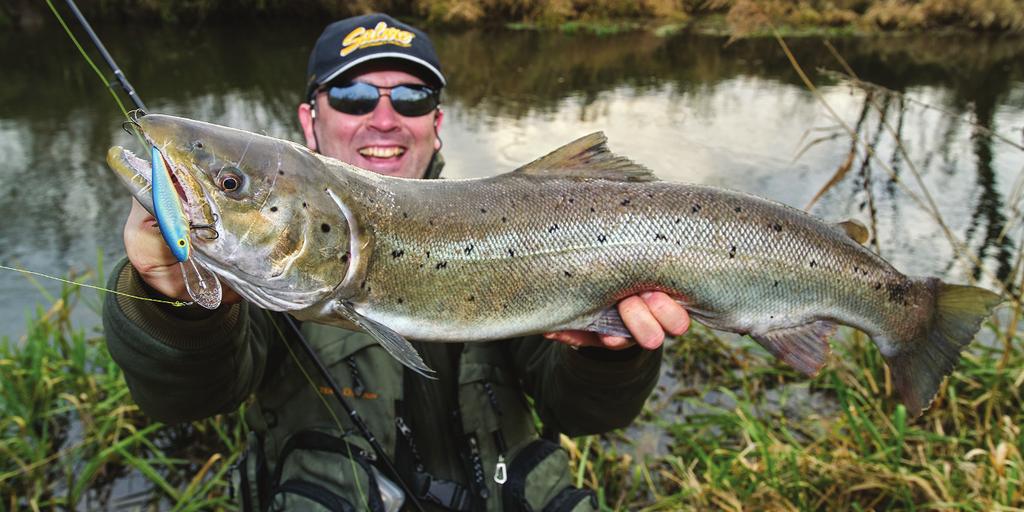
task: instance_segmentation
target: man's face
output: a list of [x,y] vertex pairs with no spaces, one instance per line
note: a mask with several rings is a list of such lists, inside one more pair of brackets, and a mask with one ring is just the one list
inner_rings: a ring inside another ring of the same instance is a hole
[[[318,149],[320,153],[380,174],[409,178],[422,178],[434,152],[441,148],[437,135],[443,115],[439,109],[419,117],[404,117],[394,110],[386,91],[382,95],[373,111],[363,115],[350,115],[335,110],[329,105],[326,92],[316,94],[316,119],[312,119],[309,103],[299,105],[299,115],[308,147]],[[351,77],[352,82],[363,82],[380,87],[392,87],[404,84],[425,84],[423,80],[407,72],[393,69],[371,69]]]

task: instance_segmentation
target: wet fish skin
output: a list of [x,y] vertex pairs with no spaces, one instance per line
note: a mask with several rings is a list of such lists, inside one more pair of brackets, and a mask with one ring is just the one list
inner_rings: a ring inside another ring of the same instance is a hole
[[[930,404],[939,386],[1000,297],[980,288],[947,285],[935,278],[910,279],[850,238],[846,231],[783,205],[734,191],[659,181],[643,167],[608,152],[600,135],[587,136],[513,172],[485,179],[420,181],[384,177],[315,154],[293,143],[190,120],[152,115],[140,119],[143,133],[160,149],[186,192],[192,222],[217,223],[218,240],[192,240],[198,257],[248,299],[268,309],[289,311],[301,319],[347,325],[351,322],[383,335],[385,348],[401,350],[402,337],[433,341],[472,341],[567,329],[584,329],[622,334],[624,329],[613,306],[621,298],[645,290],[663,290],[682,302],[694,318],[716,329],[748,334],[781,359],[807,374],[815,374],[828,360],[828,339],[840,323],[869,334],[893,368],[894,382],[910,412],[916,415]],[[132,159],[112,148],[107,160],[120,174],[130,174]],[[225,174],[244,177],[245,189],[228,193],[218,187]]]

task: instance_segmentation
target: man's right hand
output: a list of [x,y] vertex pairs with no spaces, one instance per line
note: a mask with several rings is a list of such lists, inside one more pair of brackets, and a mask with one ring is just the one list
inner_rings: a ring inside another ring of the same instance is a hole
[[[123,235],[127,256],[131,264],[150,287],[167,297],[187,301],[192,300],[187,293],[179,263],[167,246],[161,234],[156,220],[137,200],[132,199],[132,208],[125,225]],[[241,297],[222,282],[223,294],[222,303],[231,304],[241,301]]]

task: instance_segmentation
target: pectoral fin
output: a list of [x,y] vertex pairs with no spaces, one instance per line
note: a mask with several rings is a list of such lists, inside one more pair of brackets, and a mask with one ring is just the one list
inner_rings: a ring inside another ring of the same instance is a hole
[[823,321],[818,321],[800,326],[778,329],[761,334],[750,334],[753,338],[773,355],[789,364],[793,368],[809,376],[816,375],[826,362],[830,351],[829,340],[834,334],[837,328],[835,324]]
[[339,301],[334,304],[333,308],[339,315],[348,320],[375,339],[379,344],[401,363],[424,377],[434,379],[434,371],[427,366],[413,346],[401,335],[388,327],[358,313],[348,302]]

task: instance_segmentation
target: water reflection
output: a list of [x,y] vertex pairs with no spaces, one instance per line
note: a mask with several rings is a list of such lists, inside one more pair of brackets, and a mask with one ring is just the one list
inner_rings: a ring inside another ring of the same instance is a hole
[[[880,38],[837,41],[834,45],[860,77],[898,91],[906,96],[874,95],[825,75],[814,75],[825,99],[906,184],[912,162],[939,203],[944,219],[982,263],[956,259],[931,215],[909,201],[897,182],[861,146],[856,148],[800,82],[774,41],[741,41],[727,46],[722,38],[682,35],[670,38],[633,34],[604,38],[527,32],[461,31],[434,35],[451,85],[443,99],[447,115],[442,133],[450,177],[475,177],[510,170],[590,131],[605,130],[612,149],[652,168],[663,178],[739,188],[802,208],[847,160],[849,172],[812,210],[828,219],[855,217],[875,227],[874,246],[903,270],[915,274],[945,274],[958,281],[989,275],[1010,278],[1011,258],[1019,233],[997,237],[1008,221],[1007,194],[1024,166],[1023,152],[974,128],[967,120],[1005,135],[1017,130],[1024,115],[1023,40],[1005,39]],[[109,96],[63,35],[51,23],[38,33],[0,33],[0,66],[8,77],[0,83],[0,212],[0,261],[58,274],[95,264],[97,251],[110,261],[122,254],[120,229],[129,199],[102,160],[112,144],[133,145]],[[320,25],[258,26],[164,29],[139,26],[101,26],[96,29],[151,109],[299,140],[294,111],[301,91],[307,54]],[[6,334],[20,334],[22,314],[39,295],[22,276],[0,273],[0,309]],[[789,41],[805,70],[840,67],[818,39]],[[904,158],[886,124],[893,126],[909,155]],[[922,103],[939,106],[953,115],[922,107]]]

